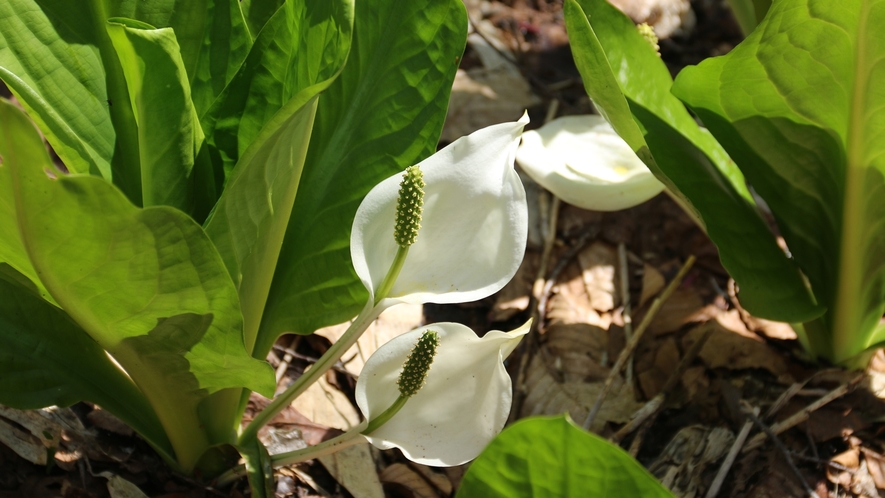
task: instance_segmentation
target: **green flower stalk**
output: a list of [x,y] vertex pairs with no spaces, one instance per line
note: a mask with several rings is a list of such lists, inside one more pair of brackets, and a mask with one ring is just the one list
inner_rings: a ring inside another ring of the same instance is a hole
[[403,266],[410,246],[416,243],[421,224],[424,202],[424,189],[426,185],[423,179],[423,173],[417,164],[409,167],[404,171],[397,199],[396,214],[394,229],[394,239],[398,246],[397,253],[374,298],[375,305],[389,293]]
[[419,392],[424,385],[440,343],[438,333],[429,329],[423,333],[418,341],[407,357],[401,373],[396,381],[400,394],[394,403],[382,413],[370,421],[363,434],[370,434],[391,419],[405,404],[407,400]]

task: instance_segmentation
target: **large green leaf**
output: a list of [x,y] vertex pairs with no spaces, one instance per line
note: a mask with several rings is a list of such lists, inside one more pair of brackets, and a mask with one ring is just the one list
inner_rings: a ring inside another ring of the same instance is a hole
[[178,43],[172,28],[156,29],[125,18],[113,18],[107,28],[122,68],[137,126],[139,145],[142,198],[142,206],[168,205],[186,212],[192,211],[192,173],[198,144],[202,142],[202,134],[191,99],[190,90]]
[[430,155],[435,149],[444,119],[452,82],[466,39],[466,12],[459,0],[426,0],[406,2],[379,0],[357,3],[353,48],[342,74],[321,98],[304,172],[272,286],[255,354],[264,354],[279,334],[288,331],[309,333],[321,326],[346,320],[358,313],[367,300],[367,294],[352,269],[349,250],[349,236],[354,214],[362,198],[379,181]]
[[93,176],[67,176],[55,170],[37,133],[24,114],[10,104],[0,103],[0,118],[4,138],[10,143],[3,167],[10,167],[22,241],[43,284],[67,313],[105,349],[115,357],[151,402],[170,438],[182,467],[189,470],[209,442],[197,413],[197,405],[208,394],[228,387],[244,387],[270,394],[276,384],[268,365],[252,358],[245,350],[237,294],[221,259],[201,227],[185,214],[170,207],[136,208],[112,184]]
[[779,247],[752,200],[740,172],[721,147],[706,130],[699,128],[680,101],[669,93],[672,81],[664,64],[628,18],[603,0],[567,0],[565,6],[567,25],[574,56],[588,92],[599,110],[659,179],[701,218],[710,238],[717,245],[722,263],[739,284],[741,303],[757,316],[793,322],[813,319],[823,313],[823,308],[816,304],[796,264]]
[[553,498],[579,497],[672,498],[672,494],[622,449],[595,435],[582,430],[565,416],[529,418],[519,421],[496,437],[470,466],[457,493],[457,498],[526,498],[543,496]]
[[835,3],[823,1],[781,0],[774,3],[764,21],[751,36],[725,57],[710,59],[681,73],[672,91],[689,104],[740,165],[752,185],[770,206],[789,248],[810,282],[818,301],[829,308],[821,323],[809,326],[811,330],[826,329],[824,335],[812,338],[812,353],[840,363],[885,340],[885,336],[873,334],[885,310],[885,139],[885,91],[885,37],[881,28],[885,22],[885,1],[859,0]]
[[97,403],[120,418],[150,442],[170,462],[173,450],[156,415],[146,399],[127,376],[109,360],[103,349],[63,312],[0,275],[0,403],[22,409],[33,409],[53,405],[66,406],[81,400]]
[[26,108],[68,168],[74,172],[99,174],[114,182],[136,204],[141,205],[141,181],[137,127],[122,70],[106,30],[106,19],[113,17],[132,18],[160,28],[173,27],[181,50],[181,57],[190,81],[198,115],[204,112],[237,70],[250,45],[250,40],[236,0],[100,0],[87,2],[75,9],[66,0],[8,0],[0,3],[0,76]]
[[[296,8],[291,2],[274,16],[258,38],[243,70],[226,90],[220,102],[221,114],[230,123],[236,122],[241,147],[248,144],[230,175],[224,192],[205,229],[218,249],[238,289],[244,317],[246,347],[251,351],[255,341],[300,180],[314,122],[318,93],[326,89],[340,72],[347,58],[352,34],[353,0],[303,2]],[[279,51],[280,46],[291,47],[291,52]],[[239,106],[245,106],[246,112],[238,113]],[[277,97],[284,105],[273,103]],[[248,112],[261,108],[260,114]]]
[[264,127],[289,100],[308,87],[331,79],[338,73],[349,51],[352,36],[353,0],[290,0],[273,15],[261,31],[240,70],[216,101],[204,120],[204,128],[214,162],[222,167],[227,177]]
[[240,0],[240,7],[247,24],[249,30],[253,39],[257,37],[260,31],[268,21],[284,2],[286,0]]

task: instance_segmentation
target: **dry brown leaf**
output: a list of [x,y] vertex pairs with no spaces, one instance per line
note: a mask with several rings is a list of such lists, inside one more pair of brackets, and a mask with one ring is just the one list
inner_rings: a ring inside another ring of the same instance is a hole
[[[358,376],[369,357],[381,346],[392,339],[422,325],[424,317],[422,304],[400,304],[384,311],[367,329],[360,337],[355,345],[346,351],[342,357],[346,361],[345,368],[354,375]],[[333,342],[337,341],[349,326],[349,322],[321,329],[315,332]]]
[[410,467],[411,468],[420,474],[438,490],[439,490],[442,495],[449,496],[453,493],[454,489],[452,482],[446,474],[439,472],[433,468],[411,462]]
[[608,333],[598,327],[586,324],[558,324],[548,327],[544,345],[545,356],[553,361],[552,367],[565,382],[579,382],[603,380],[609,370],[600,364],[608,345]]
[[148,498],[146,494],[143,492],[134,484],[120,476],[107,471],[96,474],[107,479],[107,488],[111,498]]
[[699,356],[709,368],[725,368],[736,370],[756,368],[767,370],[784,382],[790,381],[787,371],[787,363],[783,356],[772,348],[753,333],[744,327],[736,311],[732,311],[720,314],[714,319],[694,328],[683,337],[683,349],[687,349],[704,334],[709,327],[714,329],[701,351]]
[[[688,323],[701,320],[707,317],[711,310],[705,310],[704,302],[693,288],[680,287],[676,289],[661,307],[649,326],[648,332],[658,335],[676,331]],[[633,321],[638,323],[636,317]],[[717,314],[719,309],[714,309]]]
[[648,264],[644,264],[643,278],[641,296],[639,302],[639,306],[642,306],[660,292],[665,287],[666,282],[662,274],[655,268]]
[[882,455],[866,448],[861,447],[868,470],[877,488],[880,489],[885,490],[885,456]]
[[596,241],[578,253],[577,259],[582,271],[582,277],[589,300],[589,306],[596,310],[603,312],[612,310],[620,303],[620,297],[615,285],[619,278],[617,250],[613,247],[600,241]]
[[353,496],[371,498],[383,498],[385,495],[377,472],[375,463],[368,445],[357,445],[348,447],[329,455],[319,457],[319,460],[337,482],[347,489]]
[[127,425],[115,416],[109,412],[100,408],[98,405],[93,410],[87,414],[87,417],[90,422],[97,427],[107,431],[128,437],[133,435],[134,431]]
[[554,293],[548,303],[547,317],[551,325],[559,323],[566,324],[590,324],[607,330],[612,321],[610,313],[600,314],[590,306],[588,294],[581,275],[581,271],[577,264],[569,264],[561,275],[557,284],[553,289]]
[[321,376],[318,381],[314,383],[291,403],[291,406],[315,423],[329,427],[345,430],[352,428],[360,423],[360,415],[349,399],[339,390],[328,382],[326,376]]
[[504,66],[494,68],[475,68],[467,70],[458,69],[454,81],[446,119],[441,138],[443,142],[451,142],[482,128],[499,123],[517,120],[528,109],[541,101],[532,93],[529,85],[523,77]]
[[381,482],[390,485],[399,486],[411,492],[415,498],[440,498],[439,494],[419,473],[412,469],[408,465],[401,463],[394,463],[383,470],[380,475]]
[[492,308],[490,320],[494,322],[501,322],[509,319],[528,308],[533,282],[538,270],[539,256],[532,257],[528,252],[519,267],[516,274],[496,296],[496,301]]
[[[520,417],[539,415],[556,415],[568,412],[573,419],[580,421],[586,417],[602,389],[602,382],[589,383],[585,382],[560,382],[551,375],[549,367],[543,364],[542,355],[538,354],[532,359],[527,370],[524,387],[526,395],[521,408]],[[643,405],[635,401],[635,396],[631,386],[618,377],[614,383],[610,392],[602,405],[591,430],[600,431],[607,422],[626,423],[634,412]]]
[[658,457],[649,467],[649,471],[661,480],[662,484],[673,491],[676,496],[696,496],[703,483],[700,475],[711,465],[727,453],[734,440],[734,435],[730,430],[720,427],[712,428],[696,425],[682,428],[667,445]]
[[[653,364],[641,371],[638,371],[638,379],[644,396],[648,399],[650,399],[659,393],[671,375],[677,368],[680,358],[680,353],[678,347],[674,338],[670,337],[660,343],[653,353],[654,357]],[[636,369],[640,369],[638,363]]]

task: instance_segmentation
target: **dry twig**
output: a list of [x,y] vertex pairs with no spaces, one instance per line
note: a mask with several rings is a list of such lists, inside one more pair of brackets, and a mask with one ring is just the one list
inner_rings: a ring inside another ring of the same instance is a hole
[[[728,474],[737,456],[745,442],[754,423],[752,420],[747,420],[742,427],[718,471],[704,498],[715,498],[718,494],[724,481]],[[757,407],[753,409],[753,414],[758,416],[759,408]]]
[[[845,395],[863,378],[863,373],[842,384],[795,414],[780,422],[773,425],[771,428],[772,433],[776,435],[803,422],[809,418],[810,414],[828,403]],[[751,451],[761,446],[766,437],[766,433],[760,433],[753,437],[744,448],[743,452]]]
[[658,297],[654,301],[633,335],[622,351],[606,379],[594,405],[583,423],[583,429],[589,430],[615,379],[619,374],[629,357],[631,357],[643,334],[662,305],[676,289],[694,263],[696,259],[692,254],[686,261],[678,273]]
[[796,466],[791,457],[790,453],[777,437],[773,430],[764,424],[757,416],[758,408],[750,408],[746,402],[742,401],[743,409],[743,413],[755,424],[762,430],[764,434],[771,438],[775,445],[784,457],[787,463],[800,482],[807,496],[814,498],[819,498],[819,496],[809,485]]

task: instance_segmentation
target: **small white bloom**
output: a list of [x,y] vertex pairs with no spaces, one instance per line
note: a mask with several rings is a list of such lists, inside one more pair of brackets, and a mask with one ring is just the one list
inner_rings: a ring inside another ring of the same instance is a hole
[[529,331],[530,322],[511,332],[490,331],[481,339],[465,325],[443,322],[422,327],[395,338],[376,351],[368,360],[359,377],[356,388],[356,402],[368,421],[372,420],[393,404],[400,395],[397,381],[407,356],[425,331],[432,330],[438,333],[439,345],[424,386],[386,423],[366,437],[372,444],[381,449],[400,448],[409,459],[421,464],[435,466],[450,466],[459,465],[475,458],[502,429],[509,415],[512,399],[511,381],[502,361],[515,349],[522,337]]
[[[513,166],[520,135],[528,119],[527,114],[517,122],[494,125],[457,140],[419,164],[426,185],[421,226],[416,242],[412,244],[398,277],[380,305],[384,307],[400,302],[419,303],[457,303],[478,300],[497,292],[513,277],[523,258],[527,234],[527,208],[524,188]],[[356,214],[351,235],[351,255],[356,272],[374,298],[397,253],[398,247],[393,235],[398,193],[403,174],[399,173],[381,182],[366,195]]]
[[586,209],[601,211],[614,211],[633,207],[655,196],[664,189],[664,185],[657,180],[624,140],[620,138],[604,118],[594,115],[560,117],[550,122],[537,130],[525,132],[517,154],[517,161],[530,177],[567,203]]

